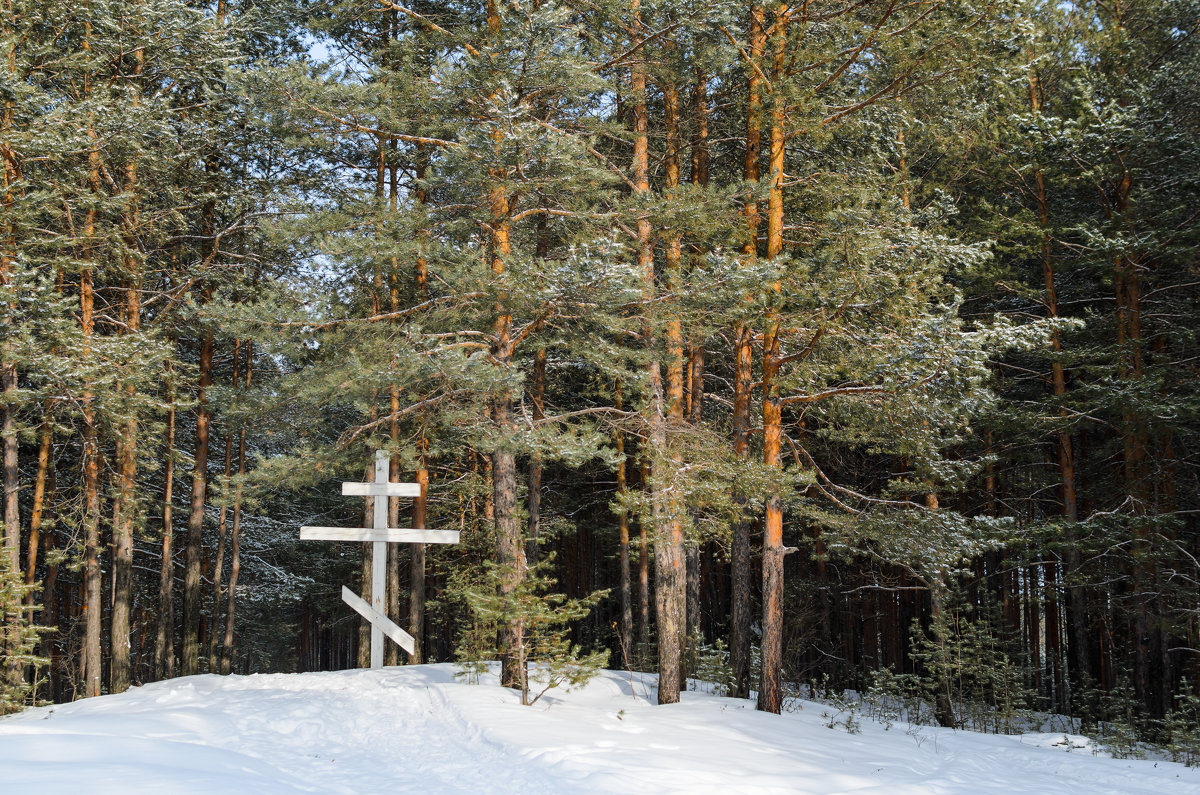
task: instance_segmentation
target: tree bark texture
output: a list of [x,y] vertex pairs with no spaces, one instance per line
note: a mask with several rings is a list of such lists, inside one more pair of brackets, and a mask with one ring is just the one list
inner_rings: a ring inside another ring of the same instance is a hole
[[[85,630],[82,667],[83,693],[85,697],[99,696],[101,690],[101,576],[99,543],[100,499],[99,482],[100,472],[98,432],[94,403],[94,394],[89,383],[84,386],[81,402],[83,449],[84,500],[84,556]],[[80,321],[84,341],[81,357],[85,362],[90,358],[95,319],[94,268],[94,249],[96,212],[94,207],[88,209],[85,221],[84,236],[86,248],[83,259],[85,263],[80,275]],[[89,187],[94,196],[100,193],[100,161],[98,135],[90,122],[88,127],[89,149],[88,159]],[[90,50],[90,22],[86,27],[84,50]],[[85,80],[85,94],[90,94],[90,81]]]
[[[782,501],[779,489],[776,485],[766,494],[763,548],[762,671],[757,705],[759,710],[779,714],[782,704],[783,628],[783,567],[784,559]],[[776,381],[780,355],[780,326],[778,316],[768,313],[763,334],[762,407],[764,463],[774,469],[781,470],[782,405]],[[768,198],[767,258],[773,259],[781,255],[783,243],[783,209],[784,125],[785,112],[783,96],[774,93],[770,109],[770,187]],[[788,7],[784,4],[777,7],[772,38],[772,78],[776,87],[782,78],[785,63]]]
[[212,385],[212,368],[214,341],[212,332],[205,332],[201,343],[199,367],[200,375],[197,394],[196,423],[193,472],[185,556],[185,567],[181,661],[181,674],[187,676],[199,673],[201,613],[202,609],[201,568],[204,514],[207,489],[207,473],[210,427],[210,412],[207,402],[207,389]]
[[[746,699],[750,692],[751,625],[753,621],[752,582],[752,552],[750,540],[751,518],[746,510],[747,496],[736,489],[733,495],[734,512],[731,521],[731,591],[730,658],[732,678],[732,696]],[[752,430],[751,415],[753,371],[753,328],[740,323],[734,330],[735,341],[732,425],[734,455],[743,461],[749,458],[749,437]],[[743,177],[748,183],[757,183],[760,174],[762,99],[762,77],[759,68],[750,68],[748,72],[745,151]],[[745,205],[747,233],[742,255],[751,266],[756,261],[760,218],[757,200],[750,196]],[[764,14],[762,8],[752,4],[750,9],[749,54],[755,66],[761,62],[765,46]]]
[[174,378],[169,360],[166,364],[166,373],[168,413],[164,445],[164,482],[161,512],[162,530],[158,612],[155,653],[155,665],[156,679],[172,678],[175,673],[173,588],[174,582],[173,538],[173,487],[175,463],[175,426],[176,418]]
[[[235,650],[235,619],[237,590],[241,566],[240,551],[243,487],[243,481],[246,471],[246,429],[244,423],[238,432],[238,480],[234,489],[233,514],[231,534],[231,554],[230,577],[227,590],[227,603],[225,615],[225,624],[220,663],[220,673],[226,675],[230,674]],[[246,371],[242,389],[249,390],[253,375],[253,341],[248,341],[246,347]]]

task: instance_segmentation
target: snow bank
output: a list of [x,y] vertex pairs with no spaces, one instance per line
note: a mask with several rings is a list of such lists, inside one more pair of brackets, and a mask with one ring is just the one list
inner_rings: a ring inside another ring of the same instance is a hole
[[121,695],[32,710],[0,720],[0,792],[37,794],[128,793],[523,793],[836,793],[1008,795],[1012,793],[1200,793],[1200,771],[1165,762],[1117,760],[1094,755],[1081,738],[1058,735],[993,736],[898,724],[889,729],[864,719],[860,735],[827,727],[830,708],[812,702],[782,717],[757,713],[749,702],[688,692],[679,705],[655,707],[654,676],[607,671],[585,689],[567,694],[550,693],[530,709],[490,677],[477,686],[456,681],[454,665],[423,666],[298,675],[198,676],[151,684]]

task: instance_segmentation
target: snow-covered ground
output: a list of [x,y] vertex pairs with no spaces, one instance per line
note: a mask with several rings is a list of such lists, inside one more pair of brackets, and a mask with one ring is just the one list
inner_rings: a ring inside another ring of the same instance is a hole
[[1064,744],[1062,735],[992,736],[900,724],[890,728],[864,719],[860,735],[828,728],[830,708],[813,702],[780,717],[756,712],[750,702],[688,692],[678,706],[654,706],[653,678],[608,671],[583,690],[563,695],[552,691],[530,709],[492,679],[476,686],[456,681],[454,665],[428,665],[368,671],[234,677],[198,676],[148,685],[121,695],[32,710],[0,720],[0,793],[41,795],[99,793],[356,793],[698,793],[969,793],[973,795],[1024,793],[1200,793],[1200,771],[1165,762],[1117,760],[1094,755],[1078,737]]

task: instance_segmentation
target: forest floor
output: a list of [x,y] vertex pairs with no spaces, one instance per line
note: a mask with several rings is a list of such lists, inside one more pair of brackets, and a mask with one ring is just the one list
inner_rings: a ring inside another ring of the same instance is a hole
[[0,720],[0,791],[10,794],[151,793],[523,793],[836,793],[1008,795],[1012,793],[1200,793],[1200,770],[1166,762],[1113,759],[1094,753],[1086,738],[1051,734],[1000,736],[861,720],[861,733],[848,733],[829,706],[803,701],[781,717],[755,712],[752,702],[687,692],[679,705],[657,707],[653,676],[606,671],[581,691],[548,693],[532,707],[521,707],[518,696],[485,675],[481,684],[467,684],[455,677],[457,665],[444,664],[324,673],[188,677],[147,685],[123,694],[31,710]]

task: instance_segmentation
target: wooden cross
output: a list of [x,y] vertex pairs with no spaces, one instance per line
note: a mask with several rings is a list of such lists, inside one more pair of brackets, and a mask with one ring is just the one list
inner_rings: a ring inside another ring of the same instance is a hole
[[385,604],[387,543],[442,543],[455,544],[459,542],[459,531],[387,528],[388,510],[387,497],[419,497],[421,493],[420,483],[389,483],[389,460],[386,451],[377,450],[375,462],[375,481],[370,483],[342,482],[342,495],[374,497],[373,527],[366,528],[301,527],[300,540],[322,540],[372,542],[372,599],[370,604],[346,587],[342,587],[342,599],[371,624],[370,656],[372,668],[381,668],[383,664],[383,639],[385,635],[411,655],[415,650],[414,638],[387,617]]

